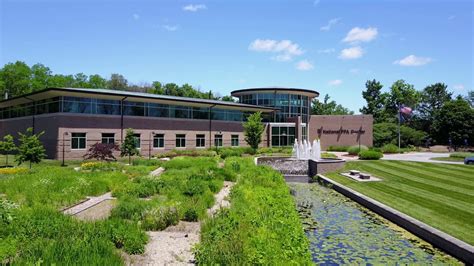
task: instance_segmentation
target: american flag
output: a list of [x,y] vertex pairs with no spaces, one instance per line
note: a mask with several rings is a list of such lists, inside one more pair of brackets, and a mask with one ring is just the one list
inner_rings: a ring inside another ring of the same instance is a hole
[[413,110],[409,107],[403,106],[404,105],[400,106],[399,112],[403,114],[408,116],[411,115],[412,111]]

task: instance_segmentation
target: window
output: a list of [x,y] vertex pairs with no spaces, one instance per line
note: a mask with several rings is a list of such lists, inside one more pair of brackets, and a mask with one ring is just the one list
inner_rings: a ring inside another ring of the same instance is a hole
[[239,146],[239,136],[237,135],[231,135],[231,146]]
[[295,138],[295,127],[293,126],[283,126],[273,125],[272,128],[272,134],[271,138],[272,146],[289,146],[293,145]]
[[141,147],[141,138],[140,136],[142,135],[138,134],[134,134],[135,146],[136,149],[140,149]]
[[217,147],[222,147],[223,145],[223,136],[220,134],[216,134],[214,140],[214,145]]
[[186,147],[186,141],[185,134],[176,134],[176,147]]
[[156,134],[154,135],[153,144],[153,148],[164,148],[164,134]]
[[86,149],[86,133],[72,133],[71,136],[71,149]]
[[203,134],[197,134],[196,137],[196,147],[205,147],[205,135]]
[[102,136],[101,143],[106,144],[114,144],[115,142],[115,134],[113,133],[102,133]]

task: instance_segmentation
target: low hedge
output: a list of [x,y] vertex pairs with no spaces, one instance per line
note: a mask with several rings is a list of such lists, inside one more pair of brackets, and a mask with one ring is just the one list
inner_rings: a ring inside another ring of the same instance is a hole
[[378,160],[383,157],[383,154],[380,152],[375,151],[371,150],[362,150],[364,151],[360,151],[358,155],[360,160]]
[[368,150],[368,147],[363,145],[356,145],[349,147],[347,151],[350,155],[358,155],[359,153],[359,152]]
[[381,149],[382,153],[398,153],[399,151],[398,146],[397,146],[393,144],[388,144],[384,145]]
[[213,217],[205,221],[201,228],[201,242],[196,246],[195,253],[196,262],[200,265],[305,265],[311,264],[311,256],[309,250],[309,242],[305,235],[295,207],[295,203],[284,180],[282,175],[269,167],[256,166],[251,158],[231,158],[226,161],[226,168],[239,171],[240,177],[231,192],[231,207],[220,211]]
[[322,152],[321,154],[321,158],[326,159],[334,159],[338,158],[335,154],[327,152]]
[[347,152],[349,148],[349,146],[329,146],[327,149],[327,151],[342,152]]

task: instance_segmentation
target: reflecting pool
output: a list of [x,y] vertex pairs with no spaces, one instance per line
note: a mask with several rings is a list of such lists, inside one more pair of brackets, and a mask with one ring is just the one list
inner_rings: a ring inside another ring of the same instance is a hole
[[318,184],[305,184],[289,183],[290,188],[296,200],[299,213],[307,236],[311,243],[310,247],[313,261],[317,264],[396,264],[461,264],[457,260],[410,233],[335,191],[331,189]]

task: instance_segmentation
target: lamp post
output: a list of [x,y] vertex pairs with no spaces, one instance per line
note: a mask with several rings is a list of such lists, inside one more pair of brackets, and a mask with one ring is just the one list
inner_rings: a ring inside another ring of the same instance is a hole
[[68,132],[63,132],[62,141],[62,162],[61,166],[63,167],[66,166],[65,163],[65,136],[68,136],[69,135]]
[[152,131],[151,133],[150,131],[149,142],[149,158],[148,158],[150,161],[151,157],[151,146],[152,140],[153,142],[152,135],[153,137],[155,133]]

